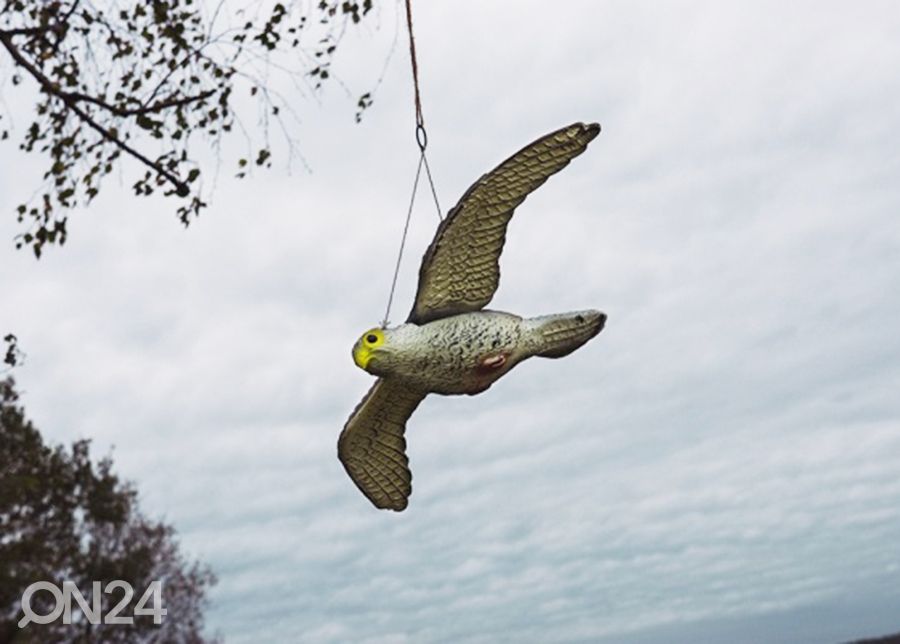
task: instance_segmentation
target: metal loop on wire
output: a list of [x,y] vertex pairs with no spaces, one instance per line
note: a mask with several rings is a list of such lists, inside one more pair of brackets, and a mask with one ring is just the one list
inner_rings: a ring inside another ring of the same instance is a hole
[[418,123],[416,128],[416,132],[415,136],[419,149],[424,153],[428,142],[427,133],[425,129],[424,124]]

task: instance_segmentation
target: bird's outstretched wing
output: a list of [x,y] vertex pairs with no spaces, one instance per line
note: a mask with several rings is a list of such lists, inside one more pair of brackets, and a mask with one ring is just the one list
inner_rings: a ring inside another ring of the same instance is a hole
[[411,491],[411,473],[409,469],[404,434],[406,422],[427,393],[407,389],[403,384],[384,379],[378,379],[350,416],[340,435],[338,443],[338,456],[352,480],[368,499],[378,508],[400,511],[406,508]]
[[417,294],[408,322],[419,324],[450,315],[479,310],[491,300],[499,282],[499,259],[505,239],[507,225],[516,207],[533,191],[585,150],[587,145],[601,131],[598,124],[576,123],[544,136],[522,149],[472,185],[438,228],[434,240],[425,253],[420,270]]

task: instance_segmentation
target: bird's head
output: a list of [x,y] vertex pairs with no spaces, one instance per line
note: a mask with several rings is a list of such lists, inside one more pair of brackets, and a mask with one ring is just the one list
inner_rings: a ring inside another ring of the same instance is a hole
[[379,359],[386,353],[386,329],[377,327],[369,330],[362,334],[353,347],[352,353],[355,364],[366,371],[375,375],[379,375],[378,368]]

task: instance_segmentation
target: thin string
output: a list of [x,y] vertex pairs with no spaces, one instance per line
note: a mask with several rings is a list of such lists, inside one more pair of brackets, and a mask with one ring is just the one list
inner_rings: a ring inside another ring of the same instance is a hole
[[422,159],[423,157],[427,177],[431,190],[436,209],[437,216],[439,221],[443,221],[442,212],[439,203],[429,164],[424,150],[422,150]]
[[435,186],[426,155],[428,140],[421,103],[421,99],[418,78],[418,69],[413,28],[411,6],[411,0],[405,0],[405,4],[410,46],[410,55],[414,85],[414,92],[416,127],[415,138],[420,151],[420,155],[412,191],[392,280],[384,318],[381,324],[382,328],[386,328],[389,322],[389,317],[397,282],[401,263],[422,168],[424,164],[439,221],[443,221]]
[[381,324],[381,328],[387,328],[392,302],[394,295],[403,253],[416,195],[419,180],[425,156],[423,151],[420,157],[416,173],[410,201],[401,239],[401,242],[395,267],[389,295],[384,318]]

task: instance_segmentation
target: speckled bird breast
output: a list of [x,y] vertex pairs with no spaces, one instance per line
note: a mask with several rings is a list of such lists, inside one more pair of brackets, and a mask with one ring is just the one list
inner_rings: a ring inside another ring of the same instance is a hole
[[[524,345],[522,318],[508,313],[489,311],[480,311],[443,318],[423,325],[405,324],[391,330],[389,341],[393,349],[388,367],[391,376],[404,379],[413,387],[441,394],[474,394],[483,391],[528,355]],[[502,367],[487,366],[495,356],[503,356]]]

